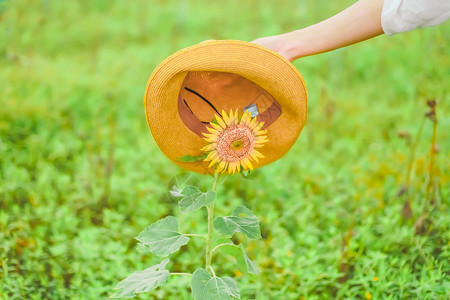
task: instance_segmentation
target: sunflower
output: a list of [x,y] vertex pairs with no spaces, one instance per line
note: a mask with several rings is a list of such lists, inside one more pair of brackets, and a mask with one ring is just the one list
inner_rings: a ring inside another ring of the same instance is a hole
[[208,133],[203,133],[205,141],[210,143],[201,149],[202,151],[209,152],[204,161],[210,161],[208,168],[218,164],[216,171],[224,173],[228,171],[229,174],[241,171],[241,165],[244,170],[253,170],[251,159],[259,163],[259,158],[265,158],[256,148],[261,148],[268,140],[266,134],[268,130],[260,130],[265,122],[257,122],[256,117],[252,118],[249,111],[244,112],[239,120],[237,109],[234,113],[231,109],[229,115],[222,111],[222,117],[215,115],[215,119],[207,127]]

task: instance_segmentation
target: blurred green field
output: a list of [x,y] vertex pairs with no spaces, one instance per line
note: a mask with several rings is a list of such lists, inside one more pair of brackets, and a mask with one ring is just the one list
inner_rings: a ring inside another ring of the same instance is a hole
[[[167,215],[179,216],[182,232],[206,232],[206,211],[189,216],[180,215],[176,206],[166,195],[170,180],[183,171],[171,163],[157,147],[146,125],[143,98],[146,82],[152,71],[162,60],[177,50],[208,39],[230,39],[247,40],[297,29],[319,21],[350,5],[354,1],[299,0],[273,1],[251,0],[207,1],[203,0],[135,1],[31,1],[7,0],[0,3],[0,299],[104,299],[118,282],[133,272],[158,263],[160,258],[139,254],[134,238],[149,224]],[[448,22],[438,27],[423,29],[390,37],[384,36],[340,50],[298,60],[295,65],[304,76],[309,92],[309,121],[292,150],[280,160],[255,172],[251,180],[232,175],[219,187],[218,214],[227,215],[236,205],[245,204],[260,218],[263,239],[249,244],[248,253],[261,269],[261,276],[247,275],[232,250],[214,259],[216,273],[233,277],[239,283],[242,299],[450,299],[450,133],[449,54],[450,26]],[[180,272],[192,272],[203,263],[204,244],[195,240],[171,258],[170,269]],[[188,278],[170,278],[167,284],[151,294],[143,294],[136,299],[191,299]],[[433,123],[425,117],[428,99],[437,99],[437,142],[439,149],[430,172]],[[409,192],[401,194],[411,164]],[[211,184],[212,178],[198,178],[203,184]],[[411,209],[410,214],[404,204],[408,198]]]

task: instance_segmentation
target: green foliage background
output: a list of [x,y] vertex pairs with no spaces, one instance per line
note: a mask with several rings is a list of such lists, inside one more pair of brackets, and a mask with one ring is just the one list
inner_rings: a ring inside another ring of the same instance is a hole
[[[0,299],[105,299],[117,283],[133,272],[160,262],[160,258],[139,254],[133,238],[149,224],[167,215],[180,215],[175,205],[166,195],[170,179],[182,172],[161,153],[150,134],[144,117],[143,96],[146,82],[152,71],[162,60],[177,50],[208,39],[231,39],[248,40],[301,28],[322,20],[350,5],[353,1],[302,0],[270,1],[250,0],[208,1],[204,0],[134,1],[38,1],[6,0],[0,4]],[[450,184],[450,136],[449,57],[450,26],[448,22],[438,27],[423,29],[390,37],[384,36],[340,50],[298,60],[295,64],[305,77],[309,94],[309,120],[297,143],[284,158],[254,173],[251,180],[234,175],[219,186],[217,210],[220,215],[228,215],[233,207],[242,204],[250,208],[261,220],[263,239],[249,244],[246,250],[262,271],[260,276],[247,275],[232,250],[214,257],[215,273],[234,276],[245,299],[448,299],[450,263]],[[406,180],[406,172],[412,147],[403,136],[416,136],[427,109],[426,99],[437,99],[437,141],[439,146],[431,192],[427,192],[433,122],[426,119],[415,153],[410,188],[412,218],[406,220],[401,214],[407,196],[397,195]],[[171,259],[170,270],[190,273],[202,264],[203,242],[194,240]],[[170,278],[166,286],[138,299],[191,299],[188,278]],[[206,218],[204,210],[191,217],[179,216],[181,232],[205,232]],[[199,178],[201,184],[210,185],[212,178]]]

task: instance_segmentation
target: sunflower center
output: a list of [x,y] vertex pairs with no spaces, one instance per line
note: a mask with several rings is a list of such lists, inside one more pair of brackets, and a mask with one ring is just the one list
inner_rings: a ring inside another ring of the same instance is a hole
[[231,143],[231,146],[230,146],[233,151],[238,151],[242,149],[244,145],[244,142],[240,140],[236,140]]
[[247,125],[236,124],[235,125],[231,125],[223,130],[221,134],[218,137],[216,145],[216,149],[218,153],[225,161],[232,162],[244,159],[244,158],[248,157],[249,153],[253,147],[255,139],[255,135],[251,129]]

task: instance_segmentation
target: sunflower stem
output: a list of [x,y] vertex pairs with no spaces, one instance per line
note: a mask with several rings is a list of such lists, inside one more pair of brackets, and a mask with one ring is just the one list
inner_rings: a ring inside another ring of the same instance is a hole
[[[208,218],[208,230],[206,242],[206,256],[205,260],[206,262],[205,269],[210,271],[211,267],[211,259],[212,255],[211,246],[212,239],[213,225],[214,203],[213,201],[211,204],[207,206]],[[219,173],[216,172],[214,181],[212,189],[215,193],[216,189],[216,186],[218,182],[219,178]]]

